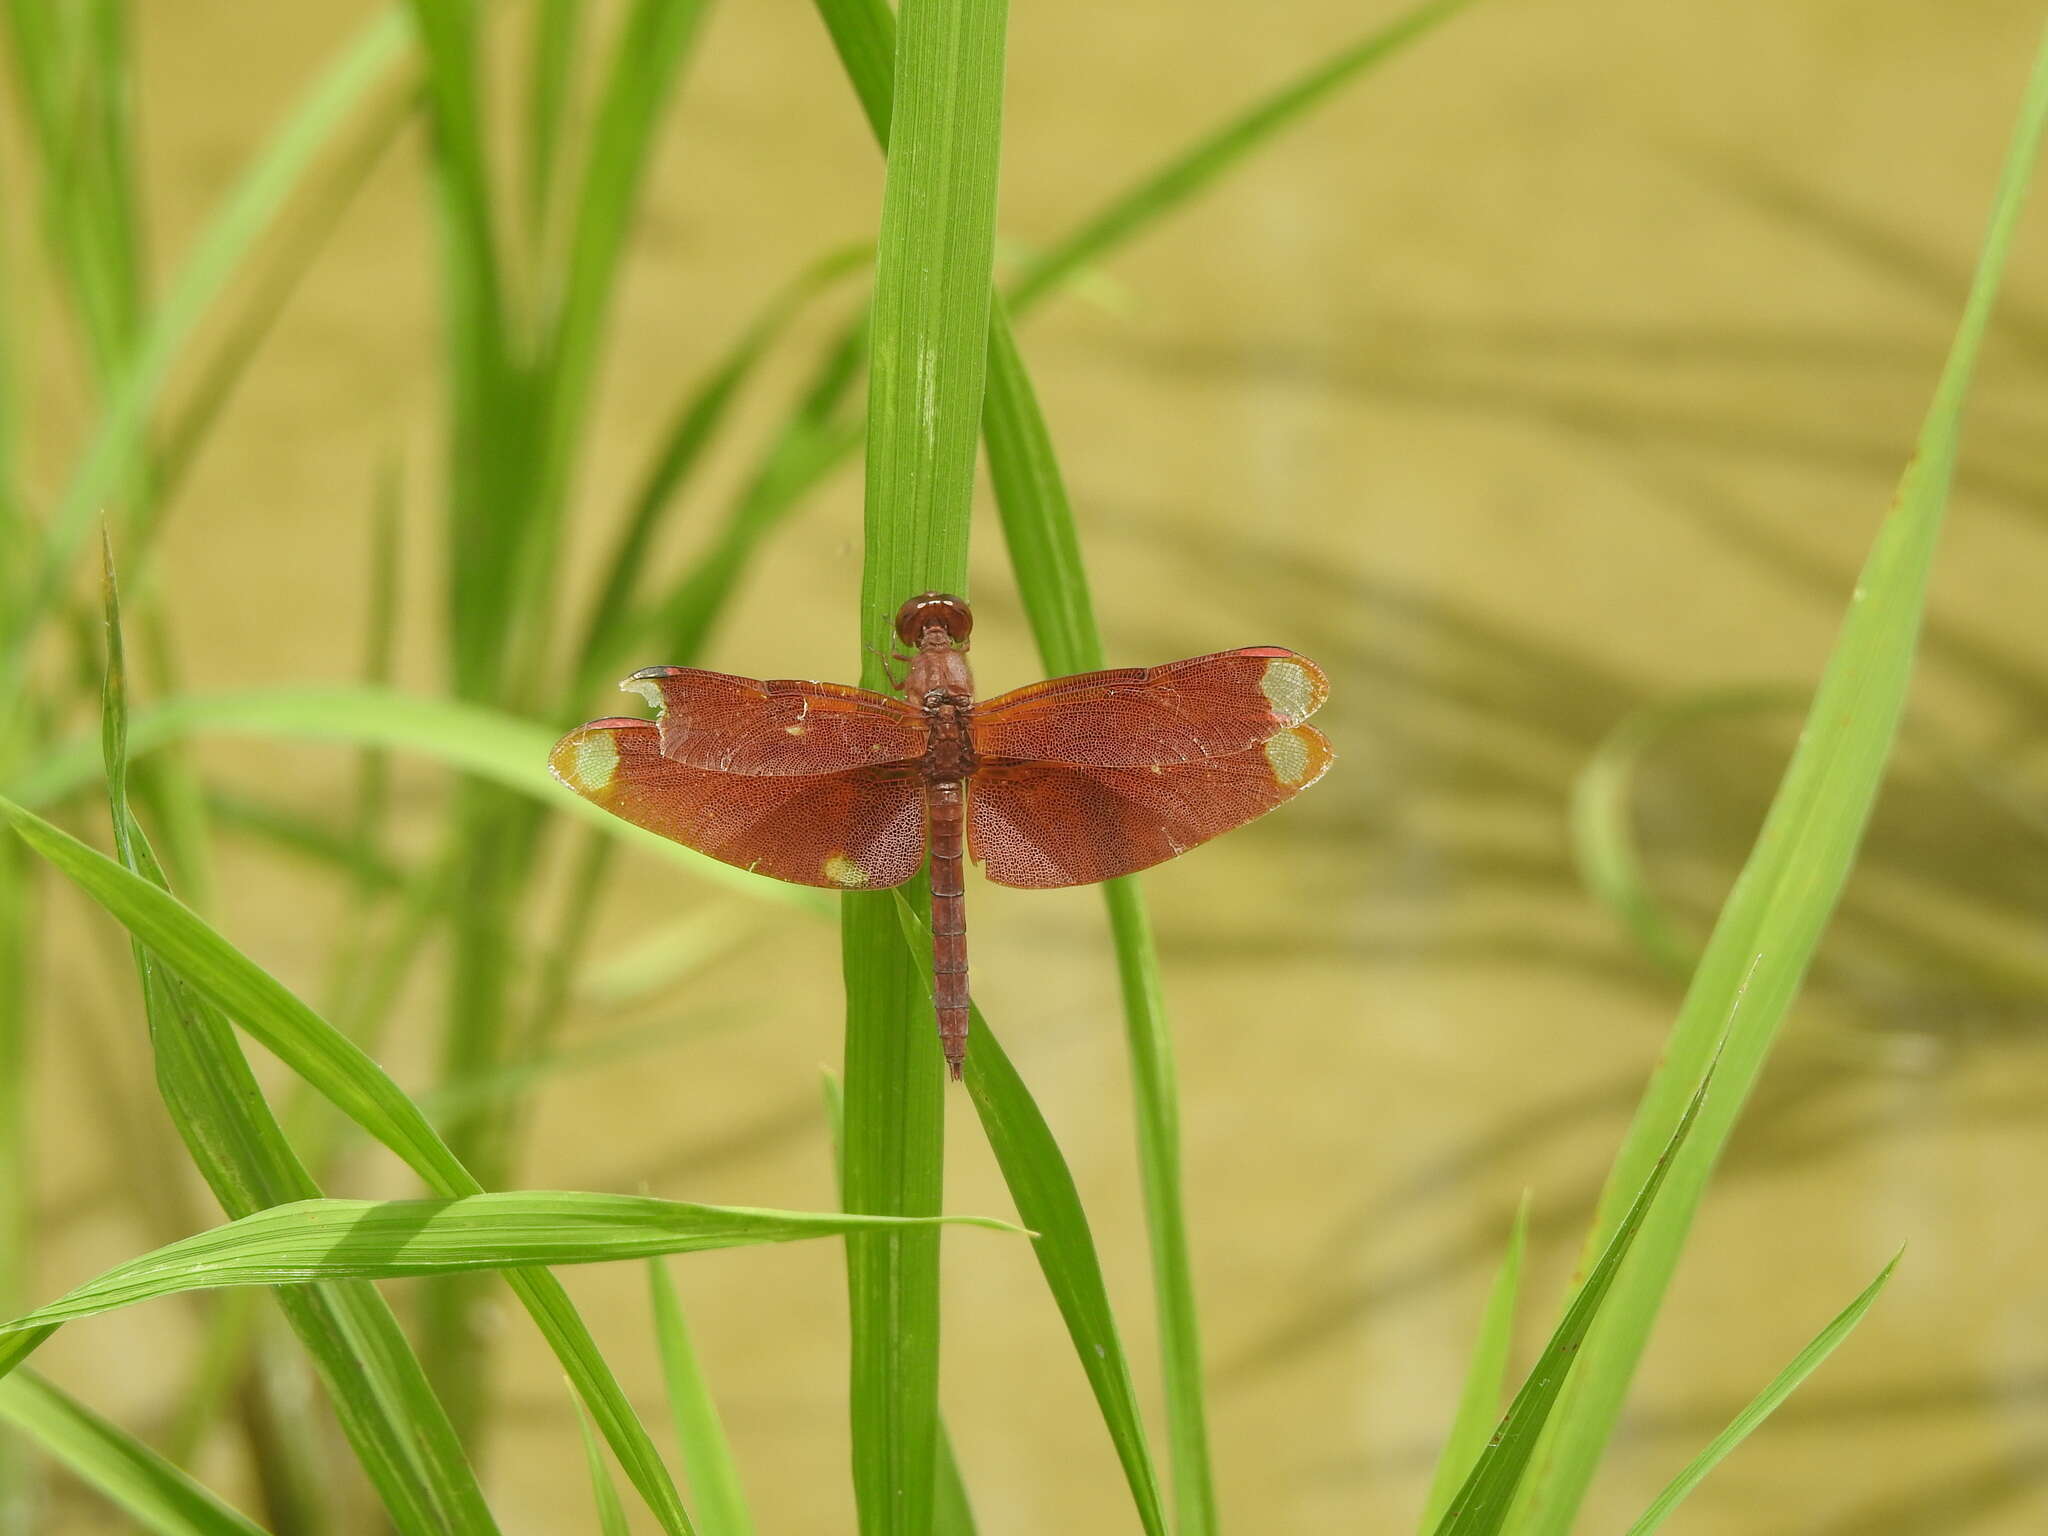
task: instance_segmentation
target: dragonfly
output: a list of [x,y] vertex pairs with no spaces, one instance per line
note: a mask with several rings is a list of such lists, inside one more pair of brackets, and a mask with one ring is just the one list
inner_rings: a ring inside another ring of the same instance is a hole
[[963,863],[969,857],[998,885],[1050,889],[1095,883],[1147,869],[1275,809],[1317,781],[1335,760],[1326,737],[1305,722],[1326,700],[1329,683],[1317,664],[1284,647],[1247,647],[1146,668],[1105,670],[1052,679],[977,702],[967,655],[974,617],[963,598],[930,591],[904,603],[894,629],[909,654],[890,657],[889,683],[902,697],[830,682],[754,679],[681,666],[646,667],[619,685],[649,701],[655,716],[598,718],[566,734],[551,753],[551,772],[568,788],[628,821],[728,864],[793,883],[850,891],[896,888],[929,865],[934,1009],[950,1076],[960,1078],[970,1024]]

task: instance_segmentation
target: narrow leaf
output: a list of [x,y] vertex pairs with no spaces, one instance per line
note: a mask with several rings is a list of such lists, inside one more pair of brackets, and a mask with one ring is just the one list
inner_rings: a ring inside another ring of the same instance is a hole
[[[219,1008],[364,1129],[398,1153],[442,1196],[461,1199],[482,1190],[417,1109],[366,1054],[176,900],[28,811],[0,797],[0,812],[26,841],[110,912],[212,1005]],[[509,1270],[506,1277],[568,1373],[633,1482],[669,1532],[687,1536],[690,1524],[664,1466],[616,1379],[557,1280],[543,1270]],[[21,1357],[0,1341],[0,1369]]]
[[1887,1284],[1901,1256],[1896,1254],[1865,1290],[1812,1340],[1694,1461],[1673,1480],[1630,1529],[1626,1536],[1648,1536],[1711,1470],[1764,1421],[1851,1333]]
[[1672,1187],[1600,1327],[1590,1339],[1528,1509],[1527,1536],[1563,1536],[1570,1530],[1614,1423],[1717,1158],[1768,1055],[1843,888],[1879,789],[1907,694],[1932,563],[1956,459],[1962,409],[2048,116],[2048,34],[2044,34],[2008,153],[1970,295],[1911,460],[1863,572],[1795,750],[1742,874],[1725,902],[1668,1044],[1609,1178],[1589,1244],[1600,1245],[1615,1228],[1620,1202],[1636,1184],[1725,1028],[1724,1089],[1673,1174]]
[[[1128,1362],[1114,1318],[1089,1225],[1071,1171],[1037,1105],[978,1008],[973,1008],[965,1081],[1020,1217],[1035,1233],[1033,1249],[1099,1407],[1128,1482],[1142,1528],[1152,1536],[1165,1536],[1166,1517]],[[897,914],[906,941],[921,971],[930,969],[932,950],[929,932],[907,902],[897,899]]]
[[1007,1222],[971,1217],[898,1218],[713,1206],[593,1192],[513,1191],[442,1200],[308,1199],[264,1209],[115,1266],[56,1301],[0,1327],[10,1332],[74,1320],[170,1294],[240,1285],[293,1286],[333,1279],[388,1279],[525,1267],[588,1264],[942,1223],[1021,1231]]
[[[886,166],[872,315],[860,631],[866,684],[885,685],[880,653],[891,641],[894,610],[917,591],[965,592],[973,479],[987,355],[1006,12],[1004,0],[905,0],[895,51],[895,113]],[[910,963],[886,893],[844,897],[843,946],[847,1001],[844,1194],[849,1210],[909,1216],[934,1214],[942,1185],[943,1078],[925,983]],[[862,1536],[927,1536],[932,1531],[938,1444],[939,1250],[935,1231],[856,1237],[848,1241],[854,1482]]]
[[47,536],[32,590],[8,624],[0,656],[0,713],[25,678],[25,642],[62,591],[64,576],[89,530],[91,519],[132,467],[146,429],[149,412],[178,353],[288,193],[356,105],[404,53],[406,30],[401,13],[391,8],[380,13],[341,52],[243,176],[199,237],[116,385],[90,445],[65,490]]
[[[827,912],[830,898],[725,865],[633,826],[560,787],[546,771],[553,731],[484,706],[375,689],[338,687],[281,689],[227,694],[188,694],[137,713],[131,725],[131,752],[138,755],[164,743],[206,733],[248,734],[389,748],[425,757],[530,796],[646,850],[682,864],[711,882],[764,899]],[[17,786],[16,800],[31,808],[50,805],[92,780],[93,750],[83,742],[56,750]]]
[[575,1406],[599,1519],[599,1529],[603,1536],[629,1536],[627,1517],[611,1478],[599,1441],[581,1404],[577,1402]]
[[1503,1528],[1546,1421],[1589,1331],[1707,1098],[1711,1073],[1696,1089],[1678,1125],[1611,1240],[1579,1290],[1490,1441],[1484,1448],[1436,1527],[1437,1536],[1492,1536]]
[[0,1418],[144,1529],[164,1536],[263,1536],[261,1529],[136,1438],[32,1373],[18,1372],[0,1383]]
[[699,1527],[706,1536],[750,1536],[754,1529],[735,1462],[708,1385],[704,1377],[673,1278],[664,1263],[657,1259],[649,1263],[649,1280],[659,1351],[687,1483],[694,1496]]
[[1496,1276],[1486,1304],[1463,1391],[1432,1482],[1420,1526],[1423,1536],[1435,1530],[1448,1506],[1472,1470],[1498,1417],[1513,1335],[1513,1323],[1527,1236],[1528,1202],[1526,1193],[1517,1208],[1506,1254]]

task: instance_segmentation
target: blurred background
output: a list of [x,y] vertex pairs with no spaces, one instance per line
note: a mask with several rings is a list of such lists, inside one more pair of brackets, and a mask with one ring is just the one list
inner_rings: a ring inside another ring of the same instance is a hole
[[[1527,1365],[1564,1291],[1593,1198],[1677,1005],[1683,971],[1748,844],[1931,390],[1972,262],[2041,8],[1836,0],[1636,6],[1578,0],[1481,0],[1044,304],[1020,328],[1079,516],[1112,661],[1135,665],[1252,643],[1297,647],[1330,672],[1337,769],[1299,804],[1148,876],[1184,1083],[1185,1160],[1223,1509],[1235,1529],[1280,1535],[1412,1525],[1516,1202],[1531,1194],[1532,1271],[1515,1368]],[[1862,865],[1701,1221],[1583,1529],[1616,1530],[1904,1241],[1907,1261],[1857,1339],[1693,1497],[1685,1531],[1850,1536],[2037,1532],[2048,1515],[2048,1315],[2042,1297],[2047,873],[2048,223],[2034,210],[1978,377],[1911,715]],[[312,173],[348,196],[294,200],[200,331],[217,342],[305,252],[300,278],[185,473],[146,580],[185,690],[354,683],[370,639],[380,504],[400,527],[393,677],[415,693],[451,692],[443,610],[452,561],[491,560],[489,524],[446,538],[446,305],[423,131],[394,72]],[[818,1070],[840,1054],[836,928],[629,852],[616,862],[500,1183],[815,1210],[836,1200]],[[655,138],[563,524],[560,585],[578,616],[674,405],[808,262],[873,236],[882,165],[814,11],[797,0],[715,7]],[[1032,1],[1013,15],[1001,217],[1005,271],[1223,116],[1393,14],[1388,5]],[[34,1300],[216,1216],[163,1123],[126,963],[103,918],[52,890],[32,1054]],[[1074,1164],[1148,1401],[1157,1382],[1119,1003],[1097,898],[971,885],[975,986]],[[989,1536],[1132,1528],[1121,1476],[1028,1253],[974,1231],[947,1238],[945,1410]],[[692,1256],[674,1266],[764,1532],[848,1530],[844,1269],[835,1243]],[[142,250],[160,280],[317,74],[377,8],[354,0],[149,0],[132,11]],[[207,910],[238,944],[309,996],[332,983],[351,882],[249,828],[264,807],[344,836],[358,765],[345,749],[213,737],[192,752],[198,782],[220,802]],[[755,676],[855,677],[861,479],[852,459],[758,543],[697,660]],[[26,485],[61,484],[100,396],[38,219],[24,111],[0,113],[10,388]],[[589,1529],[589,1488],[559,1368],[515,1307],[492,1299],[486,1480],[508,1532]],[[865,295],[858,270],[802,308],[766,355],[645,557],[657,588],[706,550],[814,366]],[[177,1417],[213,1303],[161,1303],[66,1329],[37,1359],[54,1379],[145,1436]],[[1662,912],[1625,921],[1582,877],[1570,837],[1573,795],[1601,751],[1634,768],[1625,813]],[[659,1415],[641,1272],[626,1266],[563,1272],[626,1383]],[[993,515],[975,550],[976,672],[987,695],[1037,676]],[[379,1055],[411,1091],[439,1078],[449,958],[430,937],[393,1006]],[[423,860],[450,811],[450,775],[399,754],[392,763],[388,858]],[[956,1097],[948,1208],[1008,1215],[1004,1186]],[[545,843],[511,966],[545,959],[574,858]],[[224,1430],[192,1451],[213,1486],[248,1498],[248,1446]],[[333,1193],[411,1193],[388,1158],[344,1157]],[[507,3],[493,82],[517,84],[529,7]],[[55,1483],[49,1530],[106,1530],[102,1508]],[[569,718],[621,712],[608,677],[684,656],[645,653],[592,687]],[[90,728],[92,682],[58,736]]]

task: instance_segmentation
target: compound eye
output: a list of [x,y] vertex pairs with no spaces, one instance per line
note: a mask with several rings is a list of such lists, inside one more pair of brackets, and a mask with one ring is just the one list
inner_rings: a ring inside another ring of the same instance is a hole
[[899,610],[895,626],[897,635],[907,646],[918,646],[926,629],[936,626],[943,629],[955,643],[967,641],[972,629],[972,615],[967,603],[962,599],[943,593],[925,593],[911,599]]

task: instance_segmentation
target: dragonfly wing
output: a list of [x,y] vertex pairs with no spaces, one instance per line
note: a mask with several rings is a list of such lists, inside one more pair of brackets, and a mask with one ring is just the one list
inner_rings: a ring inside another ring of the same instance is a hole
[[1087,884],[1143,870],[1247,822],[1288,801],[1319,778],[1334,759],[1327,740],[1311,726],[1277,728],[1261,742],[1237,752],[1190,761],[1129,766],[1102,766],[1032,760],[983,758],[968,786],[969,851],[991,880],[1008,886],[1046,888]]
[[664,752],[657,723],[644,719],[611,718],[591,722],[564,736],[551,753],[551,771],[566,786],[627,821],[726,863],[798,884],[844,889],[881,888],[902,884],[914,875],[924,859],[926,839],[922,785],[913,767],[895,762],[814,775],[729,773],[680,762]]
[[620,688],[642,694],[656,707],[661,752],[675,761],[696,768],[746,775],[816,776],[866,766],[915,760],[925,752],[926,729],[922,712],[902,701],[863,689],[837,684],[789,680],[763,681],[691,668],[654,666],[632,675]]
[[1073,765],[1116,768],[1178,763],[1237,754],[1307,720],[1328,696],[1327,678],[1311,660],[1279,647],[1254,647],[1183,660],[1155,667],[1104,671],[1055,679],[1008,693],[974,708],[972,729],[976,753],[986,758],[1033,759]]

